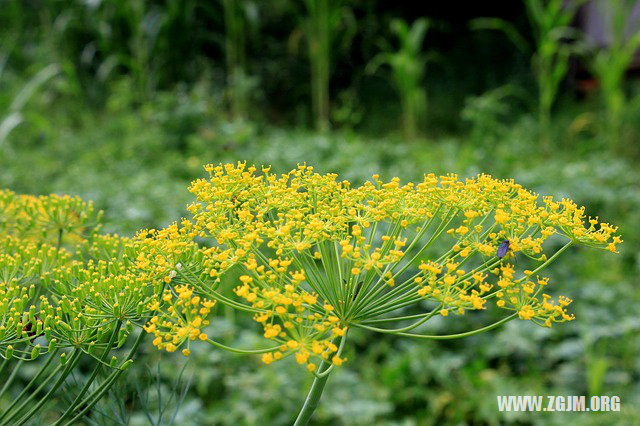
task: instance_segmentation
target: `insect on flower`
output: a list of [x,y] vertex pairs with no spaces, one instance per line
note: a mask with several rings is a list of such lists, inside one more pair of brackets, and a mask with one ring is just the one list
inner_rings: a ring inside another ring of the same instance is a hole
[[499,258],[503,258],[507,253],[509,249],[510,244],[509,240],[504,240],[499,246],[497,250],[497,257]]
[[[355,291],[352,297],[352,301],[354,301],[358,295],[363,284],[363,281],[360,281],[356,286]],[[346,283],[346,280],[345,281]]]

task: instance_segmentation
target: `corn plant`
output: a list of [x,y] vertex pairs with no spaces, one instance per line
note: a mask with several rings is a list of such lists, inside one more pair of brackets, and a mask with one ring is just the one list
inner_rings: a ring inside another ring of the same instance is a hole
[[630,31],[630,23],[628,19],[635,3],[623,0],[611,2],[596,2],[600,9],[600,16],[609,18],[607,27],[610,32],[610,42],[607,47],[599,49],[597,53],[591,58],[591,68],[598,80],[600,89],[606,112],[607,132],[611,146],[620,148],[621,140],[621,133],[626,102],[626,98],[623,85],[625,73],[634,58],[635,54],[640,46],[640,30]]
[[[444,176],[425,175],[422,182],[401,184],[397,177],[386,182],[376,175],[359,187],[330,174],[320,175],[304,164],[284,175],[240,163],[204,166],[210,177],[191,182],[195,201],[188,206],[189,216],[161,230],[141,230],[134,239],[99,234],[92,206],[74,198],[17,196],[9,191],[0,192],[0,229],[6,237],[0,247],[0,350],[4,394],[10,388],[20,364],[47,358],[40,370],[13,400],[0,399],[3,408],[0,424],[22,424],[44,407],[84,356],[95,361],[95,370],[54,424],[71,424],[81,418],[107,391],[130,364],[141,338],[149,332],[156,348],[189,356],[196,341],[237,354],[260,355],[265,365],[291,357],[315,379],[294,424],[307,425],[316,408],[330,374],[348,360],[349,331],[354,329],[422,340],[457,339],[486,332],[518,318],[545,327],[575,319],[566,308],[572,301],[564,295],[553,299],[548,293],[550,281],[540,273],[572,246],[580,245],[616,252],[621,239],[615,227],[584,215],[584,209],[567,199],[541,198],[510,180],[497,180],[485,175],[463,180],[452,174]],[[210,338],[205,329],[217,320],[211,314],[216,302],[251,317],[260,325],[265,342],[262,348],[236,348]],[[497,311],[473,330],[439,335],[428,329],[429,320],[437,316],[448,320],[486,310]],[[120,355],[127,338],[141,329],[129,353]],[[92,385],[103,369],[107,377]],[[14,368],[7,380],[4,371]]]
[[227,73],[227,88],[230,105],[231,116],[235,119],[241,119],[246,118],[248,103],[248,97],[249,91],[252,87],[251,80],[246,72],[246,59],[245,44],[247,19],[242,0],[223,0],[224,11],[225,33],[225,49]]
[[[351,37],[353,29],[352,18],[349,9],[343,6],[341,0],[304,0],[307,12],[307,17],[304,24],[311,70],[311,87],[312,109],[316,130],[324,131],[329,128],[330,104],[330,95],[329,91],[330,85],[332,50],[335,46],[335,42],[341,37],[348,41]],[[341,26],[345,27],[344,31],[340,32]]]
[[502,31],[520,49],[527,52],[533,52],[532,65],[538,88],[538,112],[539,138],[542,152],[548,153],[550,142],[550,132],[551,110],[556,99],[560,85],[568,72],[570,56],[576,49],[575,41],[579,39],[578,33],[569,26],[583,1],[566,2],[563,0],[525,0],[526,11],[533,32],[534,46],[530,46],[526,40],[511,23],[497,18],[483,18],[472,20],[471,27],[477,29],[489,29]]
[[399,49],[394,49],[388,42],[383,44],[384,52],[378,54],[367,66],[367,71],[372,74],[382,65],[390,66],[392,81],[399,96],[402,107],[402,126],[405,137],[412,138],[416,136],[426,115],[427,103],[426,93],[422,86],[425,75],[427,63],[430,57],[422,53],[422,48],[429,24],[425,18],[419,18],[410,27],[405,21],[396,19],[391,22],[391,29],[400,42]]

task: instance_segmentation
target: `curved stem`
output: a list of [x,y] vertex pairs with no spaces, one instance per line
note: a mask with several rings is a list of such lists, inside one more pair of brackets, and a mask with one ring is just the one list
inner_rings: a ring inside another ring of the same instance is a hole
[[[323,360],[318,369],[319,372],[316,375],[306,399],[295,421],[294,426],[303,426],[307,425],[318,405],[328,378],[333,369],[333,363],[323,371],[319,371],[328,363]],[[346,336],[341,337],[340,347],[337,354],[340,354],[344,346],[346,340]]]
[[506,317],[499,321],[479,329],[467,332],[449,335],[425,335],[401,332],[396,332],[385,329],[367,326],[360,324],[351,324],[352,326],[377,332],[421,339],[438,340],[444,340],[460,338],[472,336],[496,328],[505,323],[515,318],[519,313],[515,313],[507,317]]
[[238,354],[261,354],[280,349],[280,345],[273,347],[261,349],[251,350],[244,350],[231,347],[212,340],[207,338],[206,342],[220,349],[230,352]]
[[[320,378],[328,376],[334,368],[335,366],[336,365],[332,363],[327,369],[320,373],[315,373],[314,371],[314,375],[318,378]],[[346,335],[341,340],[339,348],[337,352],[337,356],[340,357],[342,353],[346,340]]]
[[313,383],[302,408],[297,417],[294,426],[302,426],[307,425],[318,405],[321,396],[329,376],[328,375],[320,377],[315,377]]
[[[198,277],[191,273],[192,276],[194,276],[202,287],[198,287],[199,291],[215,300],[219,301],[223,304],[241,310],[256,313],[260,313],[265,310],[256,309],[236,302],[218,293],[214,289],[210,290],[206,289],[204,283]],[[187,280],[190,284],[195,286],[193,282],[186,277],[182,271],[185,267],[182,268],[176,270],[185,280]]]
[[444,305],[442,302],[441,304],[428,313],[420,319],[412,324],[401,328],[393,329],[385,329],[389,332],[405,332],[413,329],[419,326],[427,321],[431,318],[438,312],[441,310]]
[[530,276],[534,275],[540,271],[545,268],[551,263],[563,252],[569,248],[574,244],[574,240],[570,240],[555,253],[543,263],[531,272]]
[[0,391],[0,397],[2,397],[6,391],[10,386],[18,372],[19,369],[24,361],[23,360],[19,360],[17,364],[15,365],[11,374]]
[[422,313],[402,316],[382,318],[371,319],[367,319],[360,322],[362,324],[367,325],[381,323],[401,321],[416,319],[424,318],[426,316],[430,316],[432,311]]
[[2,375],[2,374],[9,363],[11,358],[5,358],[1,365],[0,366],[0,375]]

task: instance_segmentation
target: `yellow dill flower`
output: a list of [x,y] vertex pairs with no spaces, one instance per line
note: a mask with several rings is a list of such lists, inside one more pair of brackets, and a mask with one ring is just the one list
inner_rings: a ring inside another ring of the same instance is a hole
[[[197,339],[205,340],[209,337],[201,330],[209,324],[207,317],[215,302],[193,295],[193,289],[184,284],[171,289],[165,289],[162,298],[165,303],[153,302],[148,306],[155,314],[143,328],[147,332],[156,336],[153,343],[157,348],[173,352],[183,344]],[[187,357],[191,353],[188,347],[181,352]]]
[[[146,242],[135,258],[136,266],[150,277],[158,288],[165,284],[169,289],[147,307],[157,312],[157,321],[147,323],[147,330],[163,338],[155,343],[166,350],[169,343],[176,347],[202,332],[210,307],[194,297],[223,297],[210,291],[218,286],[232,267],[242,271],[233,286],[234,300],[222,299],[225,303],[249,311],[263,329],[263,335],[279,347],[262,355],[263,362],[271,363],[290,355],[313,372],[324,362],[343,363],[338,346],[353,326],[387,333],[377,322],[396,320],[394,312],[405,306],[429,307],[430,311],[416,316],[418,325],[438,313],[444,317],[462,315],[469,310],[483,310],[491,299],[513,316],[547,326],[574,318],[565,310],[570,300],[538,296],[549,280],[534,276],[558,256],[544,244],[552,234],[568,241],[561,251],[576,243],[614,252],[622,241],[615,227],[585,216],[585,209],[566,199],[541,198],[511,180],[499,180],[483,173],[471,179],[461,179],[456,175],[425,175],[420,182],[403,184],[397,177],[385,182],[378,176],[356,187],[332,174],[319,174],[304,164],[287,173],[275,174],[267,167],[260,168],[241,163],[204,166],[209,177],[194,181],[189,188],[196,200],[188,208],[191,216],[162,230],[141,232],[138,240]],[[435,254],[434,247],[448,247]]]

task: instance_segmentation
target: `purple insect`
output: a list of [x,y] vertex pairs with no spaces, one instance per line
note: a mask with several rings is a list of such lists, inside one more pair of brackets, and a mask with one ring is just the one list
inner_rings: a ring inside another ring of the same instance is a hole
[[507,253],[509,249],[509,246],[510,244],[508,240],[504,240],[499,246],[497,250],[497,257],[499,258],[503,258]]

